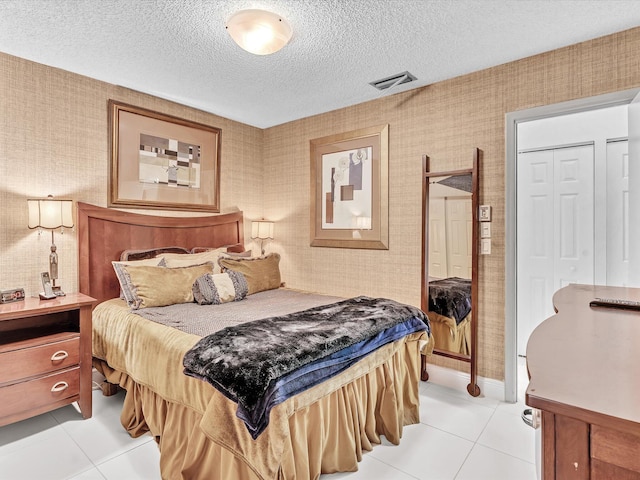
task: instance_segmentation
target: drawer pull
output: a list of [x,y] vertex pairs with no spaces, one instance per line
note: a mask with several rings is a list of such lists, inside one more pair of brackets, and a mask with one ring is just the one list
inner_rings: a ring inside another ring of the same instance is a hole
[[59,361],[63,360],[69,356],[69,355],[66,351],[62,350],[55,352],[51,357],[51,361],[56,362],[54,361]]
[[52,392],[59,392],[64,390],[68,388],[69,386],[67,382],[63,381],[59,381],[52,386],[51,391]]

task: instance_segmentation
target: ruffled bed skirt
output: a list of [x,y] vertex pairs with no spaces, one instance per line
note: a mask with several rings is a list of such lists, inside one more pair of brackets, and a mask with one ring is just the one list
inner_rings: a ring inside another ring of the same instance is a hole
[[[275,456],[275,468],[265,469],[263,463],[253,461],[252,455],[239,455],[237,449],[229,448],[223,441],[210,439],[200,426],[204,416],[188,406],[166,400],[147,386],[137,384],[128,374],[111,369],[103,360],[94,359],[94,365],[111,383],[118,384],[127,391],[121,416],[122,425],[134,438],[149,432],[155,437],[161,453],[160,468],[164,480],[186,479],[254,480],[272,478],[292,480],[317,479],[321,473],[331,473],[356,470],[364,452],[379,444],[381,435],[394,444],[400,443],[403,426],[419,422],[419,385],[420,351],[418,338],[405,341],[387,358],[362,375],[347,383],[340,385],[339,376],[334,379],[336,387],[311,403],[299,398],[307,392],[288,400],[288,430],[284,436],[284,445],[265,444],[272,452],[261,452],[261,456]],[[235,411],[235,404],[224,398],[226,415]]]
[[442,316],[434,312],[426,312],[430,321],[431,331],[436,341],[430,342],[436,349],[449,351],[465,355],[470,355],[471,335],[471,314],[467,315],[460,323],[456,325],[455,320],[452,318]]

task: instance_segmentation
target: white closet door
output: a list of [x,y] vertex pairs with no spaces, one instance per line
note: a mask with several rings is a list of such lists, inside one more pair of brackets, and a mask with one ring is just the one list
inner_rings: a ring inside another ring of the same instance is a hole
[[472,268],[472,224],[471,199],[464,197],[448,197],[445,202],[447,225],[448,277],[471,278]]
[[555,254],[554,291],[571,283],[593,284],[594,276],[594,177],[594,153],[592,144],[573,148],[554,149],[555,192],[554,207],[556,241]]
[[518,199],[517,210],[517,279],[518,355],[526,355],[526,344],[531,333],[536,326],[554,313],[551,300],[554,292],[569,283],[593,283],[594,268],[593,181],[594,154],[592,145],[518,153],[517,178]]
[[607,187],[606,240],[607,244],[606,253],[606,285],[611,286],[629,286],[629,168],[628,141],[607,142],[606,152],[607,176]]
[[434,198],[429,200],[429,242],[428,273],[429,277],[444,278],[448,277],[447,254],[446,219],[445,208],[445,198]]
[[628,106],[628,135],[629,143],[628,147],[629,157],[629,201],[631,208],[629,212],[629,243],[635,248],[631,248],[629,254],[629,286],[636,287],[640,287],[640,248],[636,248],[640,243],[640,204],[640,94],[638,94]]

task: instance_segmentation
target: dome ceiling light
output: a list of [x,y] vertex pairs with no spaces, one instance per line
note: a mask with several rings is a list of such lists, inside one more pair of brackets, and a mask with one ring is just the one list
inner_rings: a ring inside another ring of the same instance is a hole
[[258,55],[266,55],[274,53],[280,50],[288,43],[292,36],[292,30],[288,22],[275,13],[257,9],[241,10],[234,14],[227,23],[226,28],[232,38],[240,47],[249,52]]

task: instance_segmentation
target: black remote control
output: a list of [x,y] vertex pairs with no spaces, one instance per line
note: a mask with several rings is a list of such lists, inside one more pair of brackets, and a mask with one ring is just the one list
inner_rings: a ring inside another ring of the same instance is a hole
[[594,307],[604,307],[621,309],[636,310],[640,311],[640,301],[636,301],[623,299],[614,299],[600,298],[596,298],[590,302],[590,306]]

